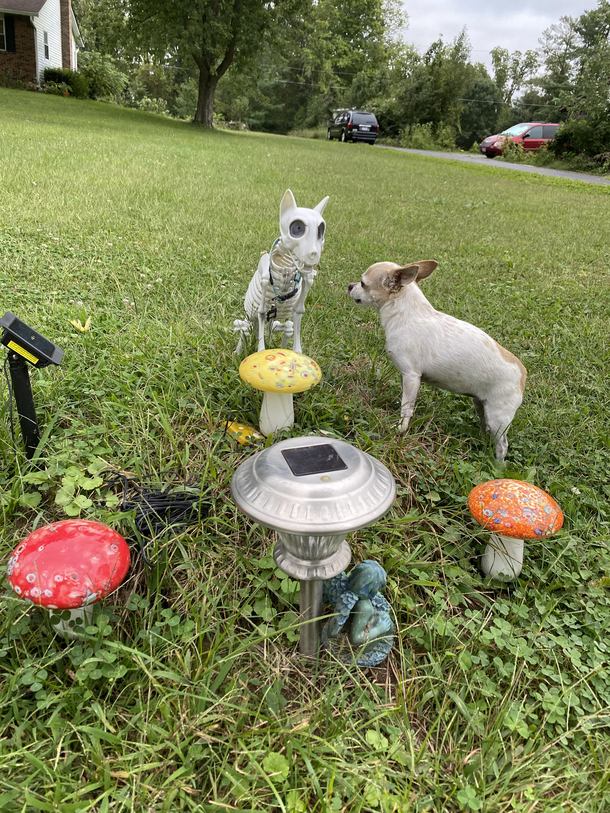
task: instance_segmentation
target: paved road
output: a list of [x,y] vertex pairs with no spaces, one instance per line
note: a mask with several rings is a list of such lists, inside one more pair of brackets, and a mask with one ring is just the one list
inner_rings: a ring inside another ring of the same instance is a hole
[[581,181],[588,183],[604,185],[610,185],[610,178],[591,175],[584,173],[518,164],[489,159],[482,155],[465,154],[400,148],[383,145],[377,145],[378,147],[400,151],[411,154],[458,161],[490,167],[544,175]]

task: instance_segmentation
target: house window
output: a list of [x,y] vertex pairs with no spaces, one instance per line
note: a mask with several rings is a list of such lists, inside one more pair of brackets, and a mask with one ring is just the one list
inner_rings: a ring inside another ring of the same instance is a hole
[[45,30],[43,33],[44,51],[44,58],[48,60],[50,59],[49,45],[48,40],[48,34]]
[[4,15],[0,13],[0,51],[6,51],[6,39],[5,28]]

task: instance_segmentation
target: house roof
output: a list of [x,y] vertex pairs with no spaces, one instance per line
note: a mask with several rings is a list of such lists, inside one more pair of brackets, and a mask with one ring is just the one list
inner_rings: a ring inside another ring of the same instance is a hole
[[45,4],[46,0],[0,0],[0,12],[31,15],[37,15]]

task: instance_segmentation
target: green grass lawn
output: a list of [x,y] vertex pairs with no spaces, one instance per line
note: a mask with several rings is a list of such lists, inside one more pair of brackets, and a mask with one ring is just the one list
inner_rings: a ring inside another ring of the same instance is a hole
[[[148,568],[136,557],[126,585],[101,609],[86,641],[67,645],[51,632],[45,614],[20,602],[5,585],[0,596],[0,811],[284,811],[288,813],[428,811],[600,812],[608,810],[610,702],[610,426],[607,418],[610,304],[610,189],[429,159],[358,145],[232,132],[204,132],[190,125],[103,104],[0,89],[0,303],[65,349],[62,367],[32,372],[36,404],[47,435],[37,469],[25,462],[19,430],[13,443],[4,383],[0,418],[1,562],[31,529],[65,517],[62,494],[74,494],[68,510],[101,519],[130,534],[129,523],[86,475],[111,466],[145,477],[173,468],[182,479],[197,474],[212,490],[211,516],[186,532],[154,542]],[[304,663],[295,651],[297,586],[273,568],[273,535],[243,519],[231,502],[229,483],[235,467],[251,453],[222,434],[227,416],[256,422],[261,397],[238,380],[232,327],[259,256],[278,235],[278,203],[289,186],[301,205],[312,206],[328,193],[326,245],[303,323],[303,349],[321,364],[323,384],[296,399],[295,436],[323,431],[348,440],[392,468],[400,495],[387,518],[350,538],[355,562],[370,556],[384,564],[399,633],[387,665],[358,672],[323,656],[317,664]],[[423,386],[409,433],[398,436],[400,377],[387,358],[377,314],[351,305],[344,290],[372,262],[438,259],[440,267],[421,287],[436,307],[479,325],[524,361],[529,373],[523,404],[513,425],[506,467],[495,464],[490,443],[480,434],[469,400]],[[499,474],[527,479],[550,491],[565,511],[565,526],[554,538],[528,545],[522,577],[509,587],[483,581],[476,566],[486,538],[469,517],[465,498],[474,485]],[[68,321],[90,318],[92,328],[83,334]]]

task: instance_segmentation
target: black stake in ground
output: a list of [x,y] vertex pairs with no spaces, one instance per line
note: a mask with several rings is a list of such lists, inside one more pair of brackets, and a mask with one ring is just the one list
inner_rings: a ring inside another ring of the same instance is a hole
[[53,343],[8,311],[0,321],[3,332],[0,340],[9,350],[8,361],[11,381],[9,387],[14,395],[28,460],[32,458],[40,441],[40,436],[29,374],[26,361],[39,369],[52,364],[59,365],[63,356],[63,351]]
[[12,389],[17,409],[21,429],[25,444],[26,457],[31,460],[40,440],[40,433],[34,403],[28,368],[24,359],[15,352],[9,352],[9,367]]

